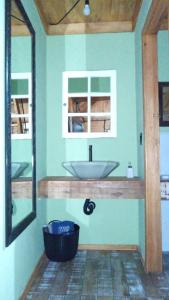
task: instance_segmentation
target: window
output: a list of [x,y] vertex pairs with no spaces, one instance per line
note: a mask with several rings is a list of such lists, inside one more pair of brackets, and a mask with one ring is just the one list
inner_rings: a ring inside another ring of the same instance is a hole
[[77,138],[110,137],[116,137],[116,70],[110,71],[96,71],[64,72],[63,75],[63,137]]
[[12,138],[15,139],[27,139],[31,138],[31,134],[32,130],[31,131],[32,123],[32,112],[31,108],[32,100],[31,76],[31,73],[12,73],[11,78],[11,130]]

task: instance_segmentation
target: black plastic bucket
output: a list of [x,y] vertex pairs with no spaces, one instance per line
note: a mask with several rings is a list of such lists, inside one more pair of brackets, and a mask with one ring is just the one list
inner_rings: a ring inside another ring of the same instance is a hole
[[44,227],[43,229],[44,243],[46,256],[51,260],[54,261],[62,262],[67,261],[73,259],[77,252],[78,246],[79,235],[79,231],[80,227],[76,224],[74,224],[74,230],[65,234],[53,234],[48,232],[47,228]]

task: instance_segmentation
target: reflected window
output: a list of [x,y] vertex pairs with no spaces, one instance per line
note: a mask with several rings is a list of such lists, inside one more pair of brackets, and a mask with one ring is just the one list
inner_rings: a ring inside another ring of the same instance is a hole
[[110,71],[85,71],[75,72],[75,71],[63,73],[63,137],[78,138],[87,137],[116,137],[116,70]]
[[31,73],[12,73],[11,78],[11,130],[12,138],[15,139],[27,139],[31,138],[32,118],[32,112],[31,108],[32,104],[32,99],[31,94],[32,96],[31,83]]

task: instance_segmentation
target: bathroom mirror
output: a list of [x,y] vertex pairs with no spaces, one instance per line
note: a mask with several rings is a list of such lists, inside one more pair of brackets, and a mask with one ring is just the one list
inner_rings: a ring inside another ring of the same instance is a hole
[[36,216],[36,180],[35,157],[35,32],[20,0],[9,0],[4,3],[6,3],[6,43],[5,47],[6,75],[6,89],[5,115],[6,125],[5,123],[6,137],[6,247],[31,223]]

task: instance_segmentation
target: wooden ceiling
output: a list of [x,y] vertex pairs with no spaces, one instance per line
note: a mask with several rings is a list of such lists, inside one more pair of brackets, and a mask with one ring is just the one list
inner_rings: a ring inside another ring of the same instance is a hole
[[[83,16],[83,11],[85,0],[80,0],[70,13],[58,24],[58,23],[63,17],[78,0],[34,0],[36,5],[45,30],[48,35],[54,35],[75,34],[88,33],[111,32],[130,32],[134,31],[140,8],[143,0],[90,0],[91,15],[87,16]],[[11,17],[12,29],[12,35],[30,35],[29,31],[26,25],[15,18]],[[15,3],[15,0],[11,0],[12,4],[12,9],[11,14],[22,20],[24,20]],[[164,30],[168,28],[167,15],[166,11],[161,19],[159,28]]]
[[66,13],[78,0],[34,0],[38,9],[39,13],[45,29],[46,33],[50,35],[61,34],[72,34],[85,33],[108,32],[130,32],[134,30],[139,10],[141,6],[142,0],[90,0],[91,15],[87,16],[83,16],[83,11],[85,0],[80,0],[74,8],[64,19],[61,23],[57,24],[59,21]]
[[11,35],[13,36],[17,36],[30,35],[30,32],[26,24],[25,23],[24,18],[21,13],[16,4],[14,0],[12,0],[11,3]]

